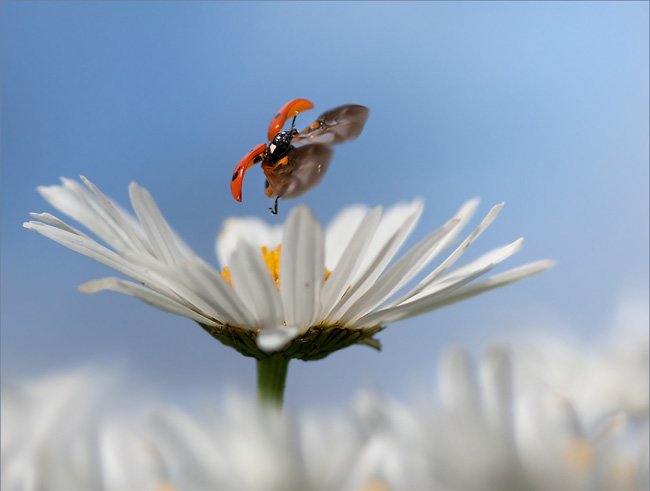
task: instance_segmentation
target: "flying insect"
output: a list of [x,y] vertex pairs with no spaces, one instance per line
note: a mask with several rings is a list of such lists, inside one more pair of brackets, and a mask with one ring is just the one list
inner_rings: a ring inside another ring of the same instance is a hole
[[[318,184],[322,179],[330,164],[333,154],[332,146],[358,137],[367,121],[369,111],[367,107],[360,105],[342,105],[324,113],[302,131],[298,131],[295,126],[296,119],[299,113],[313,108],[313,104],[307,99],[294,99],[283,106],[272,119],[267,132],[267,144],[262,143],[256,146],[242,158],[235,168],[232,176],[231,191],[234,198],[241,203],[243,180],[246,171],[259,162],[266,178],[265,193],[269,198],[275,198],[274,206],[269,208],[272,214],[278,214],[278,200],[298,197]],[[291,126],[289,130],[282,130],[285,124],[291,118]]]

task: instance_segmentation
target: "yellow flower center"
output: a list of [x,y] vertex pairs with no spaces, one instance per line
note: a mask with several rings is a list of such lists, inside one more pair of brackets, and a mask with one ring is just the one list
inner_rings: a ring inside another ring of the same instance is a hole
[[391,489],[390,485],[385,481],[381,479],[377,478],[371,478],[363,484],[360,491],[390,491]]
[[568,444],[565,455],[567,461],[571,467],[577,470],[587,470],[593,465],[595,458],[595,449],[589,442],[583,439],[575,439]]
[[281,244],[274,249],[269,250],[266,246],[261,246],[261,251],[272,278],[275,284],[279,289],[280,270]]
[[[270,249],[265,246],[261,246],[261,253],[276,287],[279,288],[280,278],[280,270],[281,244],[274,249]],[[232,287],[232,279],[230,269],[225,267],[220,274]],[[331,273],[326,267],[324,270],[324,282],[328,279]]]

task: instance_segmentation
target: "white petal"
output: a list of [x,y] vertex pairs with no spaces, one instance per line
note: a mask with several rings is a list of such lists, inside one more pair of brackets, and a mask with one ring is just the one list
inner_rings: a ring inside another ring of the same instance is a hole
[[110,218],[98,203],[95,196],[78,182],[67,178],[61,178],[63,186],[40,186],[36,189],[49,203],[77,221],[83,225],[112,247],[116,249],[124,248],[126,244],[123,232],[115,228]]
[[422,213],[422,204],[418,201],[411,214],[402,222],[400,227],[384,242],[381,250],[376,253],[372,262],[367,265],[366,269],[355,281],[350,289],[345,295],[337,304],[327,318],[330,321],[335,322],[345,315],[350,306],[368,290],[383,271],[410,233]]
[[468,275],[472,275],[479,270],[488,271],[484,268],[490,269],[507,259],[520,250],[524,242],[524,238],[520,238],[507,245],[500,247],[486,253],[469,263],[453,271],[429,285],[418,293],[414,295],[408,293],[402,304],[428,296],[446,287],[448,284]]
[[357,275],[353,278],[353,282],[357,282],[358,278],[367,270],[384,248],[385,244],[392,238],[403,225],[408,220],[415,214],[417,215],[416,222],[422,212],[423,206],[422,200],[417,199],[409,203],[398,203],[386,209],[373,240],[368,248],[360,266]]
[[49,213],[30,213],[30,216],[45,223],[80,236],[88,237],[87,235],[81,231],[71,226],[54,216]]
[[455,229],[459,223],[459,219],[453,219],[443,226],[426,237],[403,256],[370,287],[367,292],[352,305],[341,319],[344,324],[354,321],[380,304],[406,283],[434,258],[446,244],[446,239]]
[[608,414],[596,421],[589,432],[589,438],[592,443],[598,445],[605,444],[612,440],[621,436],[629,423],[629,416],[620,410],[612,414]]
[[22,224],[25,228],[35,231],[56,242],[74,251],[93,259],[146,285],[162,294],[173,297],[174,293],[166,285],[159,282],[156,277],[151,275],[149,270],[142,263],[149,258],[141,255],[136,255],[136,261],[134,262],[98,243],[85,235],[81,236],[67,230],[39,222],[32,221]]
[[112,230],[115,235],[119,235],[125,246],[131,249],[152,253],[152,249],[145,239],[140,229],[138,224],[131,219],[126,218],[125,212],[117,208],[112,201],[107,198],[93,183],[83,176],[81,178],[91,192],[97,207],[101,210],[102,216],[106,217],[106,223]]
[[213,320],[179,303],[148,288],[138,284],[112,277],[95,280],[84,284],[78,288],[85,293],[94,293],[106,290],[114,291],[135,297],[157,308],[186,317],[188,317],[201,323],[215,326],[218,324]]
[[321,318],[327,317],[336,303],[341,298],[359,267],[366,251],[373,238],[381,217],[381,207],[376,207],[367,214],[360,223],[344,251],[341,258],[336,267],[331,273],[324,285],[321,295]]
[[[430,252],[430,256],[423,256],[423,262],[418,269],[414,268],[409,275],[405,275],[403,281],[387,295],[384,296],[382,300],[369,307],[365,308],[366,312],[379,305],[407,282],[433,259],[440,252],[451,244],[469,221],[476,210],[480,201],[477,197],[464,203],[452,218],[443,227],[443,229],[453,222],[457,223],[449,231],[435,246],[435,248]],[[410,292],[408,294],[397,299],[389,303],[386,307],[394,306],[401,303],[414,293]],[[364,313],[362,309],[357,315],[357,318]],[[413,290],[417,291],[418,287],[422,284],[422,282]],[[426,238],[420,243],[426,243]],[[436,232],[430,235],[436,234]]]
[[213,316],[225,322],[244,327],[250,326],[253,321],[252,317],[236,295],[233,289],[217,274],[213,272],[209,279],[205,275],[209,275],[203,262],[197,258],[194,262],[186,260],[175,267],[171,268],[142,253],[125,253],[121,256],[87,237],[82,236],[39,222],[26,222],[23,227],[36,231],[68,248],[108,266],[132,278],[164,296],[174,299],[190,308],[194,307],[208,316]]
[[237,248],[239,243],[244,241],[257,247],[266,246],[274,249],[281,242],[282,234],[282,226],[271,226],[259,219],[254,217],[247,218],[227,219],[224,223],[220,232],[217,237],[215,244],[216,255],[222,268],[230,265],[230,257]]
[[148,243],[156,258],[168,264],[172,264],[177,261],[181,260],[183,256],[177,245],[176,237],[171,228],[162,215],[155,202],[147,190],[132,182],[129,186],[129,192],[132,204],[141,225],[148,239]]
[[281,265],[280,272],[280,290],[287,324],[304,328],[309,327],[314,318],[320,311],[320,292],[322,287],[324,270],[324,243],[323,234],[319,224],[308,209],[302,205],[293,209],[285,225],[282,243]]
[[499,433],[510,440],[513,436],[512,420],[513,421],[512,369],[510,360],[504,348],[494,346],[489,349],[481,362],[480,373],[485,415],[489,424]]
[[448,296],[452,292],[458,289],[489,271],[492,267],[487,267],[482,270],[476,271],[474,274],[459,278],[455,281],[446,283],[436,292],[413,301],[406,302],[399,305],[378,310],[370,313],[360,318],[355,324],[360,327],[386,324],[425,313],[435,309],[440,301]]
[[141,272],[118,254],[86,236],[81,236],[69,231],[40,222],[31,221],[23,224],[23,227],[35,231],[56,242],[74,251],[91,258],[120,272],[134,278],[141,278]]
[[[412,297],[423,290],[430,285],[442,274],[458,260],[469,246],[487,229],[497,216],[503,207],[503,202],[493,207],[482,221],[458,247],[433,271],[428,275],[412,290],[405,296],[394,301],[391,305],[396,305],[405,301],[407,297]],[[474,209],[479,202],[476,200],[472,200],[463,206],[469,205],[473,214],[472,204]]]
[[[140,283],[146,287],[207,317],[218,319],[225,322],[232,322],[230,318],[224,314],[225,307],[216,303],[207,289],[197,288],[198,284],[189,275],[192,265],[188,263],[179,263],[173,269],[162,263],[153,261],[147,256],[142,255],[130,258],[132,263],[146,267],[146,275],[139,275]],[[234,322],[241,322],[243,315],[234,318]]]
[[520,267],[514,268],[503,273],[498,274],[480,282],[459,289],[449,296],[440,299],[440,302],[436,303],[434,308],[438,308],[467,299],[492,289],[507,285],[547,270],[554,266],[555,262],[551,260],[540,260]]
[[182,261],[174,265],[168,265],[147,256],[142,256],[138,258],[132,258],[133,262],[145,265],[148,270],[147,279],[153,283],[148,285],[155,290],[170,295],[189,307],[195,308],[228,324],[248,328],[254,324],[254,318],[233,289],[220,275],[213,270],[203,261],[197,258]]
[[413,296],[407,294],[403,302],[393,307],[388,307],[367,315],[359,321],[365,324],[371,320],[381,316],[384,322],[393,321],[420,314],[431,310],[430,305],[435,304],[440,298],[448,296],[454,291],[478,277],[484,274],[519,250],[524,239],[518,239],[512,243],[487,253],[474,261],[431,284],[428,288]]
[[261,330],[257,337],[257,344],[259,348],[267,352],[276,351],[283,348],[301,332],[297,327],[285,326],[280,326]]
[[[457,289],[457,285],[448,285],[445,289],[413,302],[371,313],[357,321],[360,326],[384,324],[416,315],[467,299],[489,290],[503,286],[544,271],[553,266],[555,262],[548,260],[542,260],[495,275],[481,282],[463,287]],[[484,273],[480,271],[468,279],[470,280]],[[467,277],[461,284],[468,284]]]
[[361,205],[347,207],[337,214],[327,227],[325,234],[325,265],[331,271],[335,269],[344,251],[349,244],[355,233],[368,213],[368,207]]
[[241,242],[231,258],[230,266],[233,285],[238,295],[256,319],[256,324],[250,327],[265,328],[282,324],[284,318],[280,296],[268,269],[262,258],[260,249],[245,242]]
[[480,397],[474,368],[471,359],[465,350],[461,348],[452,348],[444,353],[440,363],[439,376],[440,393],[444,407],[452,414],[458,414],[465,417],[470,416],[478,416],[480,409]]

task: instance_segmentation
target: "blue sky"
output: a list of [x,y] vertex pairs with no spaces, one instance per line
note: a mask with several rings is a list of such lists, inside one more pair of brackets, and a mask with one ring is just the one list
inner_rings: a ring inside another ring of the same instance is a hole
[[[494,203],[506,201],[505,211],[469,253],[471,257],[523,235],[527,242],[510,266],[546,257],[558,260],[556,269],[540,277],[391,327],[381,335],[385,350],[380,354],[358,346],[317,363],[293,363],[287,396],[290,403],[340,399],[367,384],[398,395],[408,387],[433,380],[434,360],[441,347],[454,342],[474,346],[529,326],[571,325],[573,337],[588,339],[605,329],[618,299],[627,292],[648,290],[648,2],[432,3],[10,2],[0,4],[2,33],[2,374],[6,380],[86,364],[116,365],[174,397],[254,385],[254,363],[215,342],[190,321],[172,316],[116,294],[82,295],[76,285],[108,274],[107,269],[21,228],[29,211],[52,211],[34,190],[37,185],[55,183],[60,176],[86,175],[117,201],[127,204],[127,184],[133,180],[150,189],[172,226],[204,257],[214,263],[213,238],[225,217],[252,215],[280,221],[294,204],[306,203],[327,223],[342,206],[356,203],[385,204],[423,197],[427,207],[410,244],[443,222],[466,199],[479,195],[484,212]],[[241,205],[229,193],[230,174],[241,156],[264,139],[270,118],[283,103],[298,96],[311,99],[317,108],[300,117],[303,126],[322,111],[347,102],[370,106],[370,119],[360,139],[340,147],[322,185],[297,200],[282,202],[280,218],[268,216],[262,173],[254,168],[247,175]]]

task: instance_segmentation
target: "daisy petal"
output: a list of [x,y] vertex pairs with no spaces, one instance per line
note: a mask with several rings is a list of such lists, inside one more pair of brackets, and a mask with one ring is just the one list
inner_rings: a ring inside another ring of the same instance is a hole
[[71,226],[54,216],[49,213],[30,213],[30,217],[31,216],[36,219],[60,229],[81,236],[87,237],[87,235],[74,227]]
[[361,317],[356,324],[360,326],[368,326],[381,325],[425,313],[435,309],[440,299],[470,282],[489,271],[493,267],[489,266],[483,269],[466,276],[440,286],[436,292],[413,301],[406,302],[396,306],[386,308],[373,312]]
[[147,266],[147,285],[158,291],[162,287],[161,293],[169,295],[218,318],[226,324],[245,327],[253,324],[254,318],[233,289],[224,279],[201,260],[197,258],[182,261],[174,265],[167,265],[147,256],[134,257],[124,254],[135,263],[139,263]]
[[406,300],[397,306],[385,308],[376,313],[364,316],[360,321],[365,323],[376,317],[387,318],[394,320],[412,316],[431,310],[430,305],[443,296],[447,295],[485,273],[518,251],[523,243],[523,239],[518,239],[512,243],[492,251],[434,283],[427,289],[413,296],[407,296]]
[[407,294],[405,299],[402,304],[434,294],[447,285],[456,281],[479,270],[484,271],[491,269],[520,250],[524,242],[524,238],[520,238],[505,246],[492,250],[469,263],[451,272],[415,295]]
[[39,222],[29,222],[22,224],[25,228],[33,230],[70,249],[108,266],[130,277],[164,295],[174,297],[175,293],[167,278],[150,274],[148,268],[144,266],[146,257],[135,253],[136,260],[134,261],[103,246],[86,236],[80,236],[72,232]]
[[179,263],[172,268],[159,262],[153,262],[149,257],[142,255],[130,255],[125,256],[135,264],[148,265],[146,277],[141,283],[145,286],[165,296],[178,301],[189,308],[200,312],[209,317],[219,318],[224,321],[237,323],[242,321],[243,313],[231,320],[227,314],[228,310],[216,302],[214,297],[209,289],[199,287],[200,283],[195,282],[191,274],[194,265],[187,261]]
[[148,242],[156,258],[168,264],[172,264],[182,258],[180,251],[177,246],[177,240],[170,227],[163,217],[159,209],[148,191],[135,183],[131,183],[129,187],[129,192],[132,204],[138,218],[148,239]]
[[112,226],[110,219],[102,208],[98,205],[94,196],[78,182],[71,179],[61,178],[62,186],[38,186],[37,190],[49,203],[90,230],[107,244],[116,249],[124,248],[126,244],[123,237],[124,233]]
[[418,202],[409,216],[403,221],[401,225],[385,242],[381,250],[376,253],[372,262],[367,266],[365,271],[355,281],[350,289],[337,304],[327,318],[328,321],[336,322],[345,316],[348,310],[371,286],[380,275],[408,236],[422,213],[422,205]]
[[[406,297],[400,298],[394,301],[391,305],[396,305],[402,303],[407,297],[411,297],[422,291],[428,286],[434,283],[437,278],[442,274],[458,260],[469,246],[487,229],[498,215],[502,209],[504,205],[501,203],[492,208],[481,222],[459,246],[433,271],[426,277],[412,290],[408,293]],[[468,204],[472,203],[471,200]]]
[[234,287],[237,293],[256,320],[255,325],[250,327],[263,328],[282,324],[284,318],[280,296],[267,267],[263,260],[259,249],[245,242],[241,242],[238,248],[231,257],[231,273]]
[[386,243],[392,239],[397,232],[403,225],[413,214],[417,214],[416,223],[423,209],[423,202],[419,198],[409,203],[398,203],[386,209],[371,243],[362,261],[357,274],[353,279],[355,283],[370,266],[379,254],[384,250]]
[[106,290],[114,291],[138,298],[146,303],[163,310],[183,316],[192,318],[198,322],[214,326],[218,325],[215,321],[183,305],[182,304],[141,285],[112,277],[96,280],[80,285],[79,290],[85,293],[94,293]]
[[296,327],[286,326],[275,327],[261,330],[257,337],[257,346],[264,351],[268,352],[280,350],[284,347],[300,333],[300,329]]
[[119,210],[93,183],[83,176],[80,176],[83,182],[91,192],[97,205],[104,213],[115,232],[120,234],[121,238],[127,247],[136,250],[145,251],[151,254],[152,250],[140,232],[138,233],[136,221],[125,219],[125,213]]
[[351,278],[353,277],[360,266],[363,257],[371,241],[379,223],[381,216],[381,207],[377,207],[372,210],[363,218],[344,251],[337,266],[331,273],[324,285],[321,295],[321,317],[327,317],[334,306],[340,299],[351,282]]
[[481,385],[483,389],[482,398],[484,405],[485,416],[494,429],[502,434],[511,436],[513,428],[511,427],[513,402],[512,391],[512,369],[510,361],[505,349],[496,346],[489,349],[482,361],[479,374],[481,378]]
[[53,226],[41,222],[31,221],[23,224],[23,227],[36,232],[74,251],[86,256],[110,267],[122,273],[135,278],[140,276],[139,271],[133,267],[123,258],[113,251],[103,246],[86,236],[82,236],[64,229]]
[[457,290],[454,294],[441,300],[433,308],[437,308],[470,298],[492,289],[507,285],[542,272],[547,270],[554,266],[555,262],[551,260],[540,260],[520,267],[514,268],[503,273],[495,275],[485,280]]
[[353,304],[341,319],[344,324],[352,322],[381,303],[406,283],[433,259],[445,245],[445,239],[457,227],[459,220],[455,218],[425,238],[397,261],[390,269],[380,276],[371,288]]
[[189,277],[196,282],[196,288],[201,291],[205,291],[206,296],[213,298],[218,310],[225,313],[234,319],[231,324],[246,327],[253,322],[251,313],[246,308],[240,298],[231,286],[221,275],[216,272],[203,261],[198,258],[196,258],[191,261],[195,266],[188,270]]
[[347,207],[333,218],[326,230],[325,239],[325,264],[328,269],[333,271],[337,266],[340,260],[351,241],[354,236],[354,232],[358,229],[369,212],[368,207],[361,205]]
[[216,255],[222,268],[230,265],[230,258],[234,252],[239,246],[240,242],[244,241],[257,247],[265,246],[272,248],[281,243],[282,235],[282,226],[271,226],[259,219],[254,217],[248,217],[246,218],[227,219],[217,237],[215,244]]
[[320,306],[319,302],[324,272],[324,243],[323,234],[320,226],[311,213],[306,207],[301,206],[293,209],[284,228],[283,237],[283,248],[281,256],[280,281],[280,289],[287,325],[297,326],[303,329],[309,327],[311,323],[319,312]]
[[458,348],[451,348],[443,356],[441,360],[441,366],[438,372],[440,377],[439,384],[443,404],[450,413],[454,414],[460,411],[464,412],[463,416],[468,416],[467,412],[478,413],[480,406],[480,396],[477,382],[471,359],[465,350]]

